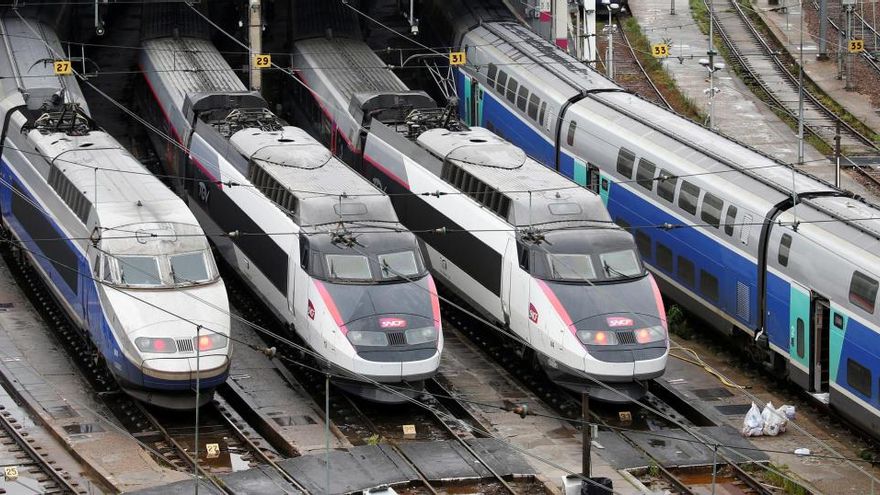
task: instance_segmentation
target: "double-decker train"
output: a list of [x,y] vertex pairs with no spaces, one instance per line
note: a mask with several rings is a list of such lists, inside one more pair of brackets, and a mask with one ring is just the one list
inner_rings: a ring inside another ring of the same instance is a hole
[[[575,184],[531,159],[520,149],[485,129],[460,126],[456,116],[438,107],[424,91],[411,91],[364,42],[343,35],[299,40],[294,44],[293,65],[305,87],[294,87],[285,106],[300,116],[337,154],[389,193],[402,223],[420,234],[433,275],[485,316],[509,330],[519,350],[530,353],[557,383],[601,400],[621,402],[643,395],[645,381],[663,373],[669,351],[664,309],[652,277],[644,270],[631,235],[612,223],[598,195]],[[597,384],[598,380],[614,386],[611,390]]]
[[876,304],[880,279],[880,207],[635,96],[494,9],[482,9],[477,2],[432,2],[438,28],[445,23],[452,46],[467,53],[468,64],[455,70],[461,111],[468,123],[487,127],[515,142],[543,164],[600,193],[616,222],[631,229],[641,252],[666,295],[703,317],[708,324],[734,335],[751,337],[767,365],[869,431],[880,431],[880,315]]
[[144,40],[140,63],[152,101],[144,104],[148,118],[187,150],[183,153],[176,144],[152,135],[167,173],[179,178],[177,188],[189,198],[188,204],[219,249],[221,255],[280,320],[290,326],[310,348],[321,356],[320,363],[342,374],[334,383],[360,396],[379,402],[404,402],[403,396],[352,378],[355,374],[388,384],[408,384],[399,390],[411,396],[417,392],[419,383],[437,372],[443,345],[438,298],[415,237],[400,224],[388,197],[352,170],[309,135],[276,117],[259,94],[247,90],[211,42],[198,37],[164,36]]
[[125,392],[140,400],[168,408],[195,408],[195,383],[198,374],[200,405],[212,399],[212,391],[227,379],[231,353],[229,308],[225,287],[216,267],[206,237],[186,205],[89,117],[88,108],[74,76],[54,74],[53,63],[63,53],[59,39],[49,26],[33,19],[3,17],[0,23],[5,48],[0,49],[0,116],[2,120],[2,163],[0,167],[0,209],[4,228],[76,326]]

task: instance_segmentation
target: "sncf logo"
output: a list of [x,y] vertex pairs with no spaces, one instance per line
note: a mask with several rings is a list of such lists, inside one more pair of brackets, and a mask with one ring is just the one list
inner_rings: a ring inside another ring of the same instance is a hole
[[612,328],[633,326],[634,322],[632,319],[623,317],[609,317],[605,319],[608,325],[608,326]]
[[534,306],[534,305],[530,303],[529,306],[529,318],[533,323],[537,324],[539,316],[538,312]]
[[407,322],[405,319],[397,318],[379,318],[379,324],[380,328],[384,329],[397,328],[404,328],[407,326]]
[[314,320],[316,312],[313,304],[309,298],[308,303],[308,308],[307,312],[308,316],[311,320]]

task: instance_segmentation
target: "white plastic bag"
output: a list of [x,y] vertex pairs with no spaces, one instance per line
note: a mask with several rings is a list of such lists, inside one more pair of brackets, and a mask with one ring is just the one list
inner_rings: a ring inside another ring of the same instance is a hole
[[787,421],[785,414],[774,408],[772,402],[768,402],[765,406],[761,414],[764,423],[763,428],[763,434],[767,436],[776,436],[780,433],[784,432]]
[[761,436],[763,432],[764,421],[760,410],[753,402],[750,409],[746,414],[743,422],[742,435],[746,437]]
[[795,406],[791,405],[784,405],[780,406],[779,411],[783,413],[785,417],[789,420],[794,420],[796,416],[796,411]]

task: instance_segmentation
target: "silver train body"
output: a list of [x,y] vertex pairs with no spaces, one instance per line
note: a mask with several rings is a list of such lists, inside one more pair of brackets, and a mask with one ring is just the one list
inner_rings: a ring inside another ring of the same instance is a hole
[[[577,185],[529,158],[522,150],[483,128],[459,126],[457,119],[439,110],[425,93],[408,89],[363,42],[342,38],[317,38],[296,42],[293,63],[299,78],[315,92],[298,91],[287,107],[301,115],[335,152],[391,195],[401,223],[420,234],[433,274],[483,315],[505,326],[559,384],[602,400],[620,402],[642,395],[644,381],[664,373],[668,352],[665,313],[653,278],[644,271],[631,235],[612,223],[598,195]],[[612,384],[617,390],[607,390],[595,381]],[[445,234],[430,233],[436,229],[445,229]]]
[[481,16],[472,4],[436,2],[436,11],[443,14],[454,31],[453,45],[467,51],[468,65],[455,72],[463,111],[469,124],[488,126],[517,143],[540,162],[601,193],[615,222],[632,227],[638,246],[666,294],[703,317],[708,324],[736,336],[747,336],[769,366],[868,431],[880,432],[880,309],[876,308],[880,276],[880,207],[634,96],[513,21]]
[[302,340],[323,358],[318,361],[343,375],[337,384],[370,400],[402,403],[403,397],[344,377],[360,374],[381,383],[415,385],[437,372],[443,345],[438,298],[415,239],[399,222],[388,197],[332,155],[326,148],[298,128],[288,126],[269,111],[259,94],[248,91],[213,45],[204,39],[165,37],[145,40],[140,63],[155,103],[149,104],[148,117],[190,151],[186,155],[170,142],[156,141],[167,173],[180,177],[179,189],[188,195],[190,207],[231,266],[282,322],[294,329]]
[[3,150],[0,171],[0,208],[4,225],[73,322],[83,331],[124,391],[141,400],[168,408],[195,408],[194,392],[198,373],[201,404],[211,399],[214,388],[226,380],[231,356],[229,307],[224,284],[219,276],[206,237],[186,205],[88,117],[88,107],[73,76],[55,76],[51,61],[64,52],[53,30],[36,20],[0,19],[4,48],[0,50],[0,112]]

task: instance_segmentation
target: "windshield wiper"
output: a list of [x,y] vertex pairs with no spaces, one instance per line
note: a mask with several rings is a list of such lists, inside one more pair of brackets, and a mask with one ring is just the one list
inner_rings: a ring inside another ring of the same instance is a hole
[[629,279],[638,277],[635,275],[627,275],[615,269],[609,265],[607,261],[603,261],[603,269],[605,270],[606,274],[610,276],[613,272],[617,278]]

